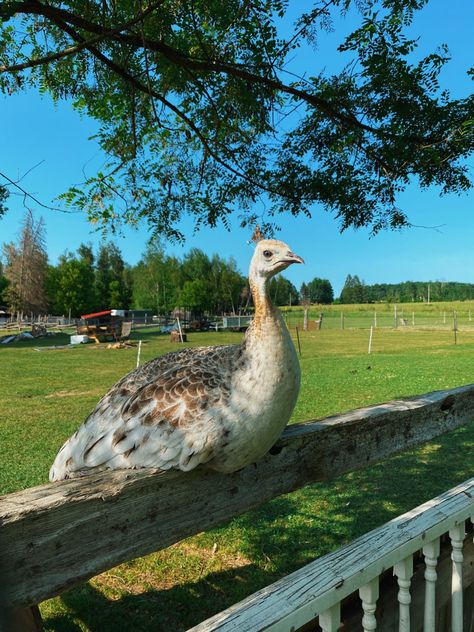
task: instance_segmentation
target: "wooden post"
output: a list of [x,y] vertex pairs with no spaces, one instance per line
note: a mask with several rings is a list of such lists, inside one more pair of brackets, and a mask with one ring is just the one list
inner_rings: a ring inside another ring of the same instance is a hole
[[340,626],[341,621],[340,618],[340,603],[338,603],[333,606],[324,612],[319,615],[319,624],[323,632],[337,632]]
[[344,312],[341,312],[341,330],[344,330]]
[[454,339],[454,343],[457,344],[457,329],[458,331],[457,322],[457,312],[455,311],[453,311],[453,321]]
[[399,632],[410,632],[410,606],[411,600],[410,589],[411,579],[413,572],[413,558],[411,555],[394,565],[393,571],[397,578],[399,589],[398,595],[399,609]]
[[299,333],[298,327],[295,327],[296,331],[297,341],[299,353],[300,357],[302,357],[301,348],[300,342]]
[[177,318],[177,322],[180,339],[182,343],[184,342],[183,335],[180,323],[180,320],[178,316]]
[[306,331],[307,331],[308,327],[308,306],[304,306],[304,311],[303,330]]
[[377,313],[375,309],[374,312],[374,328],[377,328]]
[[42,632],[43,626],[41,615],[38,606],[34,604],[34,606],[22,608],[0,609],[0,632]]
[[462,582],[463,550],[463,543],[465,535],[465,526],[463,521],[462,524],[454,526],[449,532],[452,546],[452,587],[451,632],[463,632],[463,586]]
[[359,589],[359,594],[362,604],[362,608],[364,613],[362,621],[364,632],[376,630],[377,626],[377,622],[375,617],[376,605],[379,595],[379,578],[377,577]]
[[137,359],[136,368],[138,368],[140,363],[140,358],[141,350],[142,340],[139,340],[137,355]]
[[425,582],[424,628],[424,632],[435,632],[436,628],[436,600],[437,562],[440,552],[440,539],[437,538],[423,547],[423,551],[425,562],[425,570],[424,574]]
[[368,354],[371,354],[372,337],[373,335],[373,326],[371,326],[370,329],[369,339],[368,348]]
[[397,305],[394,305],[394,328],[397,328],[398,324],[397,309]]

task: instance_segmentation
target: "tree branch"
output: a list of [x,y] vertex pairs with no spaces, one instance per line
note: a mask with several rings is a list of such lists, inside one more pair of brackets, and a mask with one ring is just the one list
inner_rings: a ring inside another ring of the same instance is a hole
[[323,7],[317,11],[315,11],[311,17],[277,52],[276,55],[280,56],[287,51],[290,46],[303,34],[318,17],[326,11],[329,6],[336,3],[336,0],[327,0]]
[[98,43],[133,26],[161,5],[166,0],[161,0],[151,5],[136,17],[113,29],[107,30],[96,36],[75,45],[37,59],[31,59],[26,62],[19,64],[15,64],[7,66],[4,65],[0,66],[0,73],[10,72],[15,72],[34,67],[47,64],[77,53],[85,48],[89,45],[93,45]]
[[37,204],[43,208],[50,210],[63,212],[68,213],[70,212],[60,208],[54,207],[49,206],[43,203],[34,196],[21,187],[18,183],[9,178],[7,175],[0,171],[0,177],[4,178],[8,183],[20,191],[24,198],[29,198]]
[[213,149],[208,140],[190,118],[176,106],[162,95],[150,87],[141,83],[117,64],[84,40],[82,36],[56,16],[53,20],[58,26],[64,30],[74,39],[80,42],[84,42],[88,50],[99,60],[121,77],[128,83],[140,91],[156,99],[177,115],[194,133],[208,153],[215,161],[231,173],[255,186],[261,190],[274,194],[294,199],[283,192],[272,189],[254,180],[244,173],[235,168],[219,156]]
[[[339,111],[327,101],[317,96],[285,84],[278,80],[253,73],[242,66],[229,64],[218,59],[206,60],[191,58],[162,41],[142,39],[140,35],[113,33],[110,38],[140,49],[144,47],[161,54],[167,59],[180,67],[198,71],[226,74],[253,83],[263,85],[270,89],[288,94],[306,102],[333,120],[339,121],[347,128],[361,130],[375,134],[380,134],[381,130],[360,122],[356,117]],[[101,35],[104,31],[103,27],[82,17],[62,9],[43,4],[36,0],[30,0],[25,2],[14,3],[8,6],[15,6],[15,12],[21,13],[42,15],[59,25],[58,20],[63,22],[63,28],[66,23],[89,32]]]

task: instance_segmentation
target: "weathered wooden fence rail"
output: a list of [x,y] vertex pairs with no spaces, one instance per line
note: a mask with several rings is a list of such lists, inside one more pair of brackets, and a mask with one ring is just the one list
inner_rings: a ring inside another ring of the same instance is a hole
[[[448,589],[452,599],[449,632],[467,632],[472,630],[470,617],[464,617],[463,600],[463,556],[466,520],[474,516],[474,477],[439,496],[309,564],[189,630],[188,632],[285,632],[298,629],[318,616],[322,632],[337,632],[341,623],[341,601],[355,591],[359,591],[363,613],[362,626],[364,631],[375,630],[378,622],[374,616],[379,596],[379,576],[391,567],[398,582],[398,628],[400,632],[408,632],[412,629],[421,629],[410,625],[414,615],[410,608],[411,599],[410,588],[413,571],[413,554],[422,549],[426,566],[424,612],[422,627],[425,632],[435,632],[437,606],[435,597],[438,559],[440,555],[440,537],[448,533],[451,544],[452,580]],[[383,625],[379,629],[386,631],[389,625]]]
[[474,384],[354,411],[322,420],[288,427],[272,450],[257,464],[230,475],[207,471],[156,473],[151,470],[109,472],[80,479],[41,486],[5,496],[0,499],[0,618],[13,608],[24,609],[120,563],[168,546],[186,537],[219,525],[281,494],[292,491],[312,482],[326,480],[346,472],[353,471],[420,444],[474,420]]

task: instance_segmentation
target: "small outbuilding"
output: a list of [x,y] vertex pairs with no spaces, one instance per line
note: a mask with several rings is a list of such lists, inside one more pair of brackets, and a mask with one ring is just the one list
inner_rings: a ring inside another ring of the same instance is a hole
[[131,323],[125,321],[125,312],[122,310],[114,310],[110,309],[94,313],[82,315],[76,323],[76,327],[77,335],[84,335],[98,343],[109,340],[119,340],[129,337],[131,330]]

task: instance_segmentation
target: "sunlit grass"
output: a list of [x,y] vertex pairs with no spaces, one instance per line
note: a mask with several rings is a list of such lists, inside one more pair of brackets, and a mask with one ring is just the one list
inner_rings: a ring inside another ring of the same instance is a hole
[[[46,630],[99,632],[184,630],[266,584],[473,475],[474,426],[469,425],[420,448],[377,465],[324,484],[317,484],[281,497],[230,522],[227,526],[193,537],[166,550],[122,565],[41,605]],[[71,349],[35,351],[40,342],[20,342],[0,348],[0,490],[4,493],[46,482],[49,466],[63,440],[75,430],[101,395],[122,375],[135,367],[137,348],[110,350],[103,345],[86,345]],[[302,377],[301,393],[292,421],[312,419],[387,400],[474,382],[474,332],[460,331],[456,345],[451,331],[418,331],[407,328],[374,330],[371,355],[367,354],[368,330],[323,329],[319,331],[300,332]],[[147,332],[133,334],[135,339],[143,338],[142,362],[178,347],[167,338]],[[236,343],[242,338],[239,333],[189,334],[189,345]],[[68,340],[59,336],[40,343],[60,345]]]

